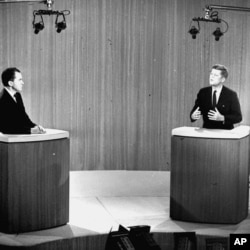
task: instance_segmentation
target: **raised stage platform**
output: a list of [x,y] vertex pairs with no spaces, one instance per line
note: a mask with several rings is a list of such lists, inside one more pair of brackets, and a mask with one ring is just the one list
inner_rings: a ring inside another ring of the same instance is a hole
[[162,250],[166,249],[171,250],[174,246],[173,232],[196,232],[197,238],[198,250],[206,249],[206,239],[223,238],[228,239],[230,234],[239,234],[250,233],[250,210],[248,217],[240,223],[235,225],[221,224],[213,224],[191,223],[180,221],[175,221],[169,218],[170,172],[138,171],[75,171],[70,173],[70,220],[67,225],[50,229],[19,234],[8,234],[0,233],[0,249],[59,250],[86,250],[90,249],[97,250],[104,250],[108,234],[111,229],[115,232],[120,224],[124,226],[149,225],[154,238]]

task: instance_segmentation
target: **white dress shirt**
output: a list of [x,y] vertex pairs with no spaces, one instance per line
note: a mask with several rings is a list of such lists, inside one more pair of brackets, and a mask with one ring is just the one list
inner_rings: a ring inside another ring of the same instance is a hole
[[6,87],[4,87],[5,89],[10,95],[14,100],[16,103],[16,99],[14,95],[16,94],[16,92],[12,92]]

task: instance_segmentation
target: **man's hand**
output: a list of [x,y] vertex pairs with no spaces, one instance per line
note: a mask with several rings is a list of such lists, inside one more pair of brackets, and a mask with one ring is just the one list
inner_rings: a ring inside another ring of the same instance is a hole
[[225,117],[221,114],[220,113],[216,107],[214,112],[214,110],[210,110],[208,113],[208,116],[209,120],[220,121],[224,121],[225,119]]
[[32,128],[31,129],[31,134],[42,134],[46,133],[46,131],[42,126],[38,125]]
[[201,110],[200,112],[199,107],[192,113],[191,118],[194,120],[199,120],[201,117]]

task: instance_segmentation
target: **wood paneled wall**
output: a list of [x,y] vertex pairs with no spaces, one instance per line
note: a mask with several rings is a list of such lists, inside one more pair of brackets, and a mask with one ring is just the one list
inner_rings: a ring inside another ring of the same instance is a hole
[[101,170],[105,169],[144,170],[168,170],[170,166],[170,147],[171,129],[180,126],[200,126],[202,123],[190,124],[189,113],[199,88],[208,85],[208,73],[213,63],[222,63],[230,68],[230,77],[227,84],[239,93],[245,124],[250,124],[250,117],[248,100],[250,95],[249,79],[250,57],[249,43],[250,39],[250,13],[221,11],[219,16],[229,23],[229,31],[217,43],[211,33],[217,28],[216,24],[201,23],[201,32],[194,41],[188,33],[190,22],[193,17],[204,16],[203,8],[208,4],[215,4],[250,7],[250,2],[242,0],[215,1],[197,0],[56,0],[53,9],[58,10],[70,9],[71,14],[66,16],[67,30],[57,33],[55,27],[55,16],[44,17],[45,29],[36,35],[32,32],[33,10],[46,9],[46,5],[35,3],[0,4],[0,65],[1,71],[6,67],[15,65],[22,70],[25,85],[23,96],[27,110],[32,120],[46,127],[69,130],[71,139],[71,170]]

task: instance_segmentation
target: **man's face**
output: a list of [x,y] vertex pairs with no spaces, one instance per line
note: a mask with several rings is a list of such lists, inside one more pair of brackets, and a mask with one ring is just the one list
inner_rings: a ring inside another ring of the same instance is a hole
[[225,81],[225,78],[221,75],[221,71],[216,69],[212,69],[212,70],[209,77],[209,82],[211,86],[217,86],[221,84]]
[[14,90],[17,92],[21,92],[23,87],[24,83],[22,79],[22,74],[18,72],[15,72],[15,78],[14,80],[9,82],[9,84],[12,88]]

